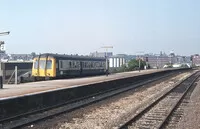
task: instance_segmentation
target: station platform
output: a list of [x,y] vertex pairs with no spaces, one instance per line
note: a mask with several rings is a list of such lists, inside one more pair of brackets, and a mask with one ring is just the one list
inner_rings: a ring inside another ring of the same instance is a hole
[[170,69],[153,69],[149,70],[146,70],[136,71],[120,73],[113,74],[106,76],[106,75],[90,77],[75,78],[69,79],[52,80],[46,81],[34,82],[19,84],[18,85],[12,84],[5,84],[3,85],[3,89],[0,89],[0,100],[1,100],[23,96],[41,93],[44,92],[48,92],[54,90],[69,88],[87,85],[89,84],[93,84],[108,81],[115,80],[117,79],[130,77],[153,73],[169,70]]

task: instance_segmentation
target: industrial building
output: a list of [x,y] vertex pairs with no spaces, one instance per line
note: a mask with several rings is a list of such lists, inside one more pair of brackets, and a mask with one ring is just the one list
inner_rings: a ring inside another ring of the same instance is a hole
[[109,67],[112,68],[117,68],[121,67],[121,66],[126,64],[127,62],[126,58],[125,57],[125,56],[116,55],[114,56],[109,57]]
[[[153,54],[135,55],[131,55],[121,54],[113,55],[113,53],[111,52],[96,52],[90,53],[90,56],[97,57],[106,57],[106,54],[109,62],[109,67],[112,68],[118,68],[124,65],[128,65],[128,62],[133,59],[140,59],[147,62],[147,63],[150,67],[151,68],[162,68],[167,64],[172,64],[170,65],[177,64],[191,64],[191,61],[190,56],[182,56],[176,55],[172,50],[168,56],[166,53],[161,52],[158,54]],[[193,55],[193,60],[194,64],[199,65],[200,67],[200,57],[199,55],[195,55],[194,57]]]

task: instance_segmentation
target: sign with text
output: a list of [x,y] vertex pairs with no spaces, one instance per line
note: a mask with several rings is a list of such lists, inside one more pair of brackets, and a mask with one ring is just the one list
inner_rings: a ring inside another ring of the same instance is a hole
[[1,44],[0,49],[0,51],[5,51],[5,44]]

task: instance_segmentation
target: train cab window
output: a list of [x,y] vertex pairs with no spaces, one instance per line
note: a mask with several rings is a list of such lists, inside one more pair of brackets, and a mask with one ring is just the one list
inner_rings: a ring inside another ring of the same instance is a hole
[[52,60],[47,60],[47,64],[46,68],[49,69],[53,68],[52,67]]
[[37,59],[34,63],[34,69],[37,69],[38,67],[38,61]]
[[41,69],[45,69],[45,65],[46,61],[44,60],[40,60],[39,63],[39,68]]

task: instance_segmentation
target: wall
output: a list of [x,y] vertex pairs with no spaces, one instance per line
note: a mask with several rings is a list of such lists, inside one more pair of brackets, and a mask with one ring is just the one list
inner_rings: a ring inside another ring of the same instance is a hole
[[18,68],[18,76],[20,76],[20,75],[25,73],[31,71],[32,67],[32,62],[2,62],[1,64],[1,68],[3,76],[3,82],[4,84],[7,83],[7,82],[11,76],[15,69],[15,66],[19,67]]

